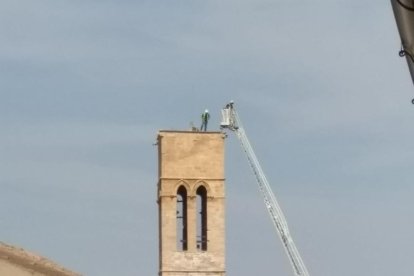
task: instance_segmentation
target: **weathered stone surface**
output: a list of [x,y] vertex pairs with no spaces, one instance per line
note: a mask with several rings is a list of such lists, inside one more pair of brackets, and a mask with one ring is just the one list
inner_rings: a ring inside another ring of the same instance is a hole
[[75,273],[68,270],[60,266],[45,258],[26,251],[20,248],[14,247],[0,242],[0,275],[21,276],[80,276],[80,274]]
[[[159,276],[225,276],[225,198],[224,175],[224,135],[219,132],[160,131],[158,136],[159,158],[159,177],[158,190],[160,249],[160,259]],[[188,250],[182,251],[177,250],[177,226],[176,222],[177,198],[177,191],[180,186],[184,186],[187,191]],[[197,230],[196,191],[201,184],[207,191],[207,251],[201,251],[197,248],[196,237]]]

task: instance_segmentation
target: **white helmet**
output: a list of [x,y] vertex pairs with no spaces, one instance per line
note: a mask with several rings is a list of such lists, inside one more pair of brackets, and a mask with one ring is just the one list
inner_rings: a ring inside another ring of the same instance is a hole
[[205,113],[209,113],[208,109],[205,109]]

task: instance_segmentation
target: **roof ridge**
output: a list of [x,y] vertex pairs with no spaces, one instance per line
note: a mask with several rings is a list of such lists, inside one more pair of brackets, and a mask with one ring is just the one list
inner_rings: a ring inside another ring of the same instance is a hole
[[10,263],[29,270],[34,271],[41,273],[45,275],[56,276],[80,276],[82,275],[71,271],[44,257],[28,251],[24,249],[19,247],[13,246],[0,242],[0,260],[4,260]]

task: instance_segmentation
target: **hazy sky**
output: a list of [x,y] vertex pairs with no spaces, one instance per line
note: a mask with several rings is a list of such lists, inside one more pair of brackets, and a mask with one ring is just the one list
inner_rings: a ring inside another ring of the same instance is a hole
[[[188,129],[191,122],[198,126],[200,114],[207,107],[211,112],[210,129],[218,129],[220,108],[229,100],[234,99],[251,141],[288,220],[293,236],[311,275],[347,276],[352,275],[411,275],[414,243],[414,184],[413,178],[414,156],[414,107],[411,103],[414,90],[405,60],[398,57],[400,41],[389,1],[302,0],[298,1],[259,0],[181,1],[44,0],[38,1],[2,0],[0,6],[0,241],[20,246],[48,257],[73,270],[92,276],[150,276],[158,273],[158,234],[156,195],[157,173],[157,151],[153,144],[159,129]],[[227,226],[227,276],[275,275],[292,275],[290,266],[264,207],[254,179],[235,136],[229,135],[226,144]]]

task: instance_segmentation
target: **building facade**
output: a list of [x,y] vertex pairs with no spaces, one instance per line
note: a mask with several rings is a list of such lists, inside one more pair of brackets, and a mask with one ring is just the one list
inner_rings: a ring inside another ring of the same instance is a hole
[[224,174],[224,134],[220,132],[159,131],[158,137],[159,169],[158,195],[159,217],[159,276],[225,276],[225,197]]

